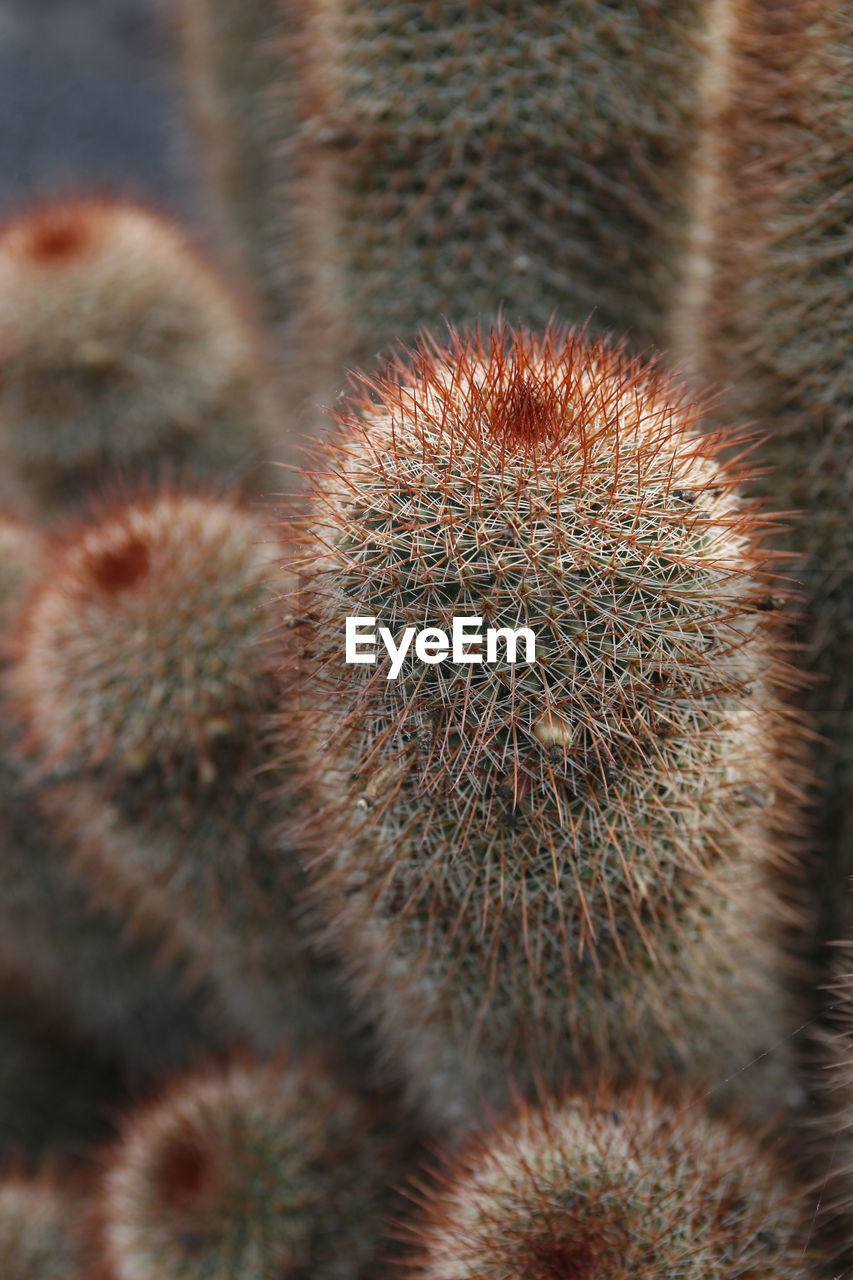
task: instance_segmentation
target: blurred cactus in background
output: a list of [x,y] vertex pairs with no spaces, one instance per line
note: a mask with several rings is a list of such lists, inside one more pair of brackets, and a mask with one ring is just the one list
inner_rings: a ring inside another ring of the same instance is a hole
[[[183,0],[161,8],[204,162],[210,250],[169,214],[122,193],[31,194],[0,226],[0,1144],[0,1271],[14,1280],[473,1280],[853,1278],[849,997],[830,946],[848,934],[852,839],[850,551],[850,95],[853,13],[846,0],[526,3]],[[438,650],[458,617],[536,636],[535,660],[468,662]],[[372,618],[395,646],[425,630],[399,668],[345,663],[346,618]]]

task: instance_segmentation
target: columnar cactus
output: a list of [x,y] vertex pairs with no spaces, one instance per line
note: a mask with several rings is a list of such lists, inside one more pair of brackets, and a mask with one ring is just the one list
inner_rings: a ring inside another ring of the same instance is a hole
[[76,501],[104,472],[121,475],[154,468],[165,459],[173,474],[236,476],[268,455],[265,391],[258,337],[228,288],[189,243],[183,232],[167,218],[122,201],[88,199],[47,205],[16,216],[0,230],[0,357],[4,374],[0,390],[0,463],[43,505],[63,505]]
[[849,355],[853,329],[853,289],[849,267],[853,185],[850,136],[853,125],[851,27],[853,7],[847,0],[811,0],[785,8],[755,0],[733,4],[720,0],[712,6],[718,35],[707,77],[705,143],[697,151],[693,245],[684,299],[672,340],[697,373],[720,384],[719,414],[755,420],[764,438],[759,458],[772,469],[773,500],[798,514],[788,543],[805,557],[799,571],[805,588],[803,637],[817,680],[809,685],[807,705],[822,736],[818,759],[823,782],[821,842],[834,849],[834,861],[823,878],[824,937],[844,936],[851,915],[836,887],[853,871],[853,687],[850,657],[853,647],[853,544],[847,512],[853,476]]
[[219,226],[224,251],[233,255],[236,250],[254,280],[265,317],[278,328],[291,316],[293,288],[287,243],[288,167],[282,154],[282,144],[295,129],[288,113],[288,97],[283,64],[284,44],[294,22],[287,6],[256,0],[179,0],[169,16],[177,21],[190,109],[205,143],[203,154],[212,190],[213,222]]
[[[540,338],[501,329],[430,342],[346,401],[309,481],[310,510],[296,517],[298,591],[285,600],[286,675],[282,695],[282,754],[308,801],[293,834],[309,856],[323,940],[342,960],[361,1005],[379,1022],[387,1047],[437,1114],[460,1119],[475,1087],[505,1098],[508,1064],[526,1081],[599,1051],[632,1068],[649,1051],[659,1067],[688,1062],[717,1081],[775,1045],[788,1029],[770,962],[779,910],[770,891],[792,828],[790,733],[776,699],[787,672],[779,657],[776,590],[759,537],[762,519],[736,495],[743,468],[715,460],[716,441],[692,431],[697,410],[659,370],[575,332],[551,328]],[[383,625],[394,647],[421,628],[438,628],[401,662],[345,665],[345,618],[368,630]],[[535,661],[514,661],[502,643],[447,652],[447,637],[464,617],[494,629],[528,627],[535,637]]]
[[132,928],[162,933],[177,957],[189,957],[218,991],[232,1025],[266,1048],[276,1043],[303,1011],[311,1025],[327,1016],[315,966],[301,951],[293,910],[298,877],[273,840],[285,809],[268,797],[270,754],[264,720],[276,688],[264,637],[270,623],[263,606],[276,552],[260,519],[231,501],[169,492],[107,511],[68,540],[21,622],[17,643],[21,654],[10,676],[38,784],[33,797],[74,843],[75,865]]
[[393,1146],[368,1102],[351,1093],[316,1062],[282,1067],[236,1066],[225,1072],[200,1072],[177,1084],[159,1100],[129,1116],[97,1196],[98,1247],[111,1280],[256,1280],[260,1277],[313,1275],[343,1280],[376,1274]]
[[811,1254],[807,1197],[788,1185],[778,1160],[748,1133],[708,1119],[697,1104],[676,1107],[640,1092],[626,1099],[601,1090],[537,1109],[526,1109],[474,1142],[448,1166],[436,1188],[423,1189],[424,1213],[412,1231],[421,1255],[407,1273],[411,1280],[599,1280],[738,1280],[809,1280],[816,1275],[816,1260]]
[[[579,323],[595,310],[595,325],[630,328],[641,345],[660,340],[677,273],[686,221],[684,171],[690,155],[705,5],[648,0],[628,7],[591,0],[564,6],[534,2],[498,9],[479,3],[389,3],[385,0],[314,0],[297,6],[239,5],[232,0],[183,0],[191,31],[209,35],[189,42],[188,72],[199,114],[217,126],[219,149],[231,155],[227,170],[244,178],[231,200],[254,262],[276,231],[274,280],[287,282],[291,314],[282,348],[291,384],[316,397],[336,390],[348,361],[364,362],[394,339],[413,342],[419,329],[447,317],[460,324],[503,309],[510,319],[541,326],[555,310]],[[241,156],[257,157],[259,141],[267,147],[264,161],[247,168]],[[267,294],[272,273],[265,267],[258,289]]]
[[[177,968],[158,974],[151,948],[127,938],[121,919],[91,904],[89,893],[70,867],[70,851],[37,814],[20,751],[20,732],[9,712],[9,700],[0,689],[0,702],[4,715],[4,737],[0,749],[0,980],[79,1035],[90,1039],[101,1054],[121,1059],[137,1074],[182,1061],[212,1033],[203,1031],[202,996],[197,994],[195,1003],[183,994]],[[20,520],[0,514],[0,668],[11,654],[10,638],[26,597],[49,570],[52,549],[38,530]]]
[[0,1182],[0,1270],[5,1280],[84,1280],[86,1272],[78,1228],[79,1206],[74,1198],[62,1192],[59,1187],[45,1177],[38,1180],[27,1180],[17,1177],[8,1177]]

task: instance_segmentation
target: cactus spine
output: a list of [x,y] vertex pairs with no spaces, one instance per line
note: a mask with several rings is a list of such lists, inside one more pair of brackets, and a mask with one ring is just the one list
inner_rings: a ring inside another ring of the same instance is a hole
[[98,1209],[100,1246],[108,1274],[116,1280],[255,1280],[261,1276],[319,1275],[334,1280],[350,1280],[375,1272],[391,1147],[368,1104],[336,1082],[319,1063],[281,1067],[236,1066],[224,1073],[196,1073],[129,1118],[101,1186]]
[[65,506],[107,474],[154,469],[166,456],[172,472],[235,477],[247,463],[257,464],[259,451],[266,452],[264,382],[258,338],[229,291],[170,220],[125,202],[92,199],[48,205],[15,217],[0,231],[0,357],[4,370],[0,398],[0,462],[42,506]]
[[698,151],[695,228],[683,308],[673,335],[681,353],[702,377],[725,385],[718,402],[721,414],[755,420],[766,435],[760,457],[771,468],[774,500],[799,514],[787,544],[806,557],[801,569],[805,598],[803,637],[817,681],[809,685],[805,703],[823,737],[817,760],[825,787],[818,840],[835,851],[821,883],[824,938],[844,936],[851,922],[836,887],[853,871],[853,808],[853,685],[849,669],[853,643],[853,545],[847,513],[853,470],[849,351],[853,330],[853,291],[849,269],[853,181],[850,145],[853,111],[849,87],[853,64],[850,41],[853,6],[840,0],[811,0],[785,9],[755,0],[717,0],[715,57],[707,82],[705,144]]
[[422,1254],[408,1273],[411,1280],[597,1280],[740,1280],[806,1280],[816,1274],[814,1258],[808,1253],[808,1202],[787,1184],[778,1161],[747,1133],[708,1119],[697,1105],[675,1107],[652,1096],[619,1097],[599,1088],[598,1093],[523,1111],[474,1143],[450,1165],[436,1189],[423,1191],[425,1213],[412,1232]]
[[[405,1063],[414,1091],[440,1116],[464,1117],[476,1088],[505,1099],[508,1066],[527,1082],[599,1051],[630,1067],[650,1050],[660,1067],[687,1064],[718,1079],[776,1043],[789,1030],[771,963],[775,925],[771,883],[792,823],[790,733],[776,697],[788,674],[779,657],[776,605],[756,511],[736,496],[742,470],[715,460],[715,441],[693,433],[697,410],[658,370],[576,332],[551,328],[540,338],[501,329],[428,343],[346,402],[310,481],[312,509],[296,519],[297,552],[281,716],[283,757],[308,798],[295,835],[309,855],[324,942],[342,959],[361,1004],[379,1023],[389,1052]],[[408,659],[395,681],[384,664],[344,666],[344,618],[375,617],[399,642],[405,627],[452,629],[452,617],[475,617],[496,628],[526,625],[537,637],[536,663],[513,666],[505,659],[453,667]]]
[[260,520],[231,500],[165,493],[105,513],[70,539],[20,624],[20,654],[10,678],[39,785],[38,802],[74,843],[75,867],[132,927],[162,932],[175,955],[188,957],[218,992],[231,1024],[265,1049],[277,1043],[302,1011],[312,1027],[330,1014],[316,967],[301,951],[293,911],[298,876],[272,837],[284,813],[278,802],[268,801],[270,754],[264,722],[276,688],[263,638],[270,623],[263,609],[274,552]]

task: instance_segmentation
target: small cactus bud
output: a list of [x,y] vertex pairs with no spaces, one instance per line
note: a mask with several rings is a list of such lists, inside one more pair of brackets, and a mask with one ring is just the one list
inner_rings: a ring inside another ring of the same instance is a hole
[[16,216],[0,230],[0,461],[32,495],[51,506],[67,504],[106,472],[138,472],[167,458],[173,471],[220,476],[253,461],[263,444],[262,368],[258,354],[259,339],[225,285],[189,244],[183,232],[165,217],[122,201],[88,199],[51,204]]
[[[715,458],[716,440],[693,433],[696,409],[658,369],[574,332],[551,328],[541,338],[502,330],[451,337],[445,348],[431,340],[343,405],[310,486],[311,510],[296,519],[299,626],[283,631],[287,669],[281,715],[283,756],[309,800],[294,837],[307,852],[326,944],[342,958],[361,1004],[380,1024],[388,1046],[441,1115],[458,1100],[469,1069],[486,1078],[494,1101],[506,1095],[508,1064],[524,1078],[602,1048],[630,1066],[646,1052],[724,1077],[782,1040],[788,1027],[771,961],[775,903],[770,882],[791,827],[789,731],[776,691],[786,678],[773,617],[760,609],[769,570],[759,539],[761,518],[735,493],[741,471]],[[451,634],[459,618],[534,633],[535,661],[480,640],[479,660],[419,661],[411,648],[393,679],[389,662],[345,665],[345,617],[376,619],[394,639],[427,627]],[[760,807],[743,798],[746,784],[770,800]]]
[[424,1215],[411,1231],[421,1256],[408,1271],[409,1280],[469,1280],[473,1276],[510,1280],[731,1280],[808,1280],[817,1273],[809,1247],[807,1196],[788,1185],[779,1160],[748,1133],[708,1119],[698,1105],[674,1107],[652,1096],[622,1097],[599,1092],[521,1112],[475,1142],[449,1166],[436,1189],[421,1191]]
[[264,719],[274,701],[275,683],[264,637],[270,626],[264,604],[276,554],[261,520],[232,501],[167,492],[108,512],[70,537],[26,612],[16,636],[19,659],[9,677],[37,780],[34,799],[73,843],[75,868],[130,926],[146,934],[163,935],[177,957],[189,957],[219,993],[233,1025],[265,1049],[277,1044],[301,1008],[311,1025],[329,1015],[328,1001],[319,996],[317,967],[302,953],[294,920],[296,872],[273,838],[284,813],[278,801],[268,798],[271,755]]
[[224,1074],[198,1074],[173,1087],[162,1099],[130,1116],[103,1181],[98,1212],[101,1246],[111,1280],[255,1280],[259,1277],[312,1275],[349,1280],[371,1273],[382,1244],[382,1214],[387,1182],[393,1171],[391,1141],[381,1133],[370,1106],[336,1082],[318,1063],[283,1067],[234,1066]]

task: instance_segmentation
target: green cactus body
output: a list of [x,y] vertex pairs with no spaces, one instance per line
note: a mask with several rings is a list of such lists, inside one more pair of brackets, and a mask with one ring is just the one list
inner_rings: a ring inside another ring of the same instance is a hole
[[224,1074],[199,1073],[173,1086],[163,1098],[130,1117],[103,1181],[99,1197],[100,1239],[107,1272],[115,1280],[256,1280],[260,1277],[314,1275],[344,1280],[375,1274],[382,1244],[381,1223],[393,1150],[369,1105],[337,1083],[319,1063],[285,1067],[236,1066]]
[[683,171],[689,157],[704,9],[700,3],[526,3],[497,8],[484,4],[378,3],[373,0],[311,1],[296,8],[300,28],[289,43],[297,131],[286,150],[293,169],[290,254],[307,283],[299,291],[296,376],[305,360],[327,362],[327,379],[338,385],[347,362],[363,364],[395,339],[413,343],[419,330],[447,318],[457,325],[499,313],[541,328],[555,312],[579,324],[593,312],[595,328],[629,329],[640,347],[660,340],[674,284],[685,221]]
[[0,1184],[0,1269],[5,1280],[84,1280],[86,1272],[77,1226],[79,1203],[44,1178],[37,1181],[7,1176]]
[[269,623],[263,608],[274,555],[261,521],[232,501],[166,493],[110,512],[72,536],[22,621],[11,682],[39,784],[33,796],[74,846],[74,868],[134,929],[161,935],[177,956],[187,957],[219,994],[231,1025],[265,1048],[276,1044],[302,1013],[312,1025],[330,1015],[316,966],[302,953],[294,913],[296,875],[272,837],[284,814],[278,801],[268,799],[270,751],[265,741],[264,720],[274,697],[274,681],[262,642]]
[[171,472],[234,477],[264,451],[264,384],[258,337],[227,288],[169,219],[119,201],[88,200],[47,205],[12,219],[0,230],[0,358],[4,370],[0,399],[0,462],[41,505],[67,505],[107,474],[154,468],[167,455]]
[[[690,429],[696,411],[659,372],[600,342],[552,328],[541,339],[499,330],[428,345],[345,405],[310,482],[312,512],[297,519],[299,591],[293,597],[281,715],[282,756],[308,797],[295,837],[309,856],[324,941],[343,961],[362,1006],[379,1022],[389,1052],[406,1066],[413,1088],[441,1116],[464,1117],[473,1080],[497,1101],[508,1092],[507,1066],[525,1083],[601,1051],[631,1068],[647,1054],[661,1067],[681,1063],[721,1079],[781,1039],[788,1028],[771,962],[775,924],[771,881],[791,826],[789,732],[775,699],[783,678],[767,569],[756,535],[761,519],[735,496],[739,473],[714,460],[714,445]],[[437,665],[408,660],[395,681],[380,656],[376,665],[344,665],[344,616],[373,616],[399,640],[405,627],[452,629],[452,617],[484,617],[494,628],[527,625],[537,637],[535,664]]]
[[822,737],[816,753],[824,789],[817,839],[835,852],[821,877],[824,938],[844,937],[851,921],[845,898],[836,889],[853,870],[853,809],[848,801],[853,789],[853,550],[848,513],[853,475],[853,406],[849,365],[853,326],[850,223],[853,210],[851,4],[808,2],[781,9],[769,4],[720,1],[715,6],[718,36],[714,63],[707,78],[704,145],[697,153],[694,241],[683,305],[672,337],[677,349],[698,374],[721,385],[719,414],[753,419],[764,438],[758,457],[771,470],[774,501],[796,513],[786,545],[806,558],[795,571],[804,587],[802,639],[817,680],[807,685],[804,702]]
[[[121,922],[107,911],[91,906],[89,893],[71,870],[69,852],[38,815],[36,802],[19,755],[19,732],[8,714],[8,698],[1,702],[7,716],[6,738],[0,756],[0,980],[27,996],[45,1013],[92,1041],[100,1052],[127,1062],[139,1073],[184,1060],[192,1048],[203,1042],[200,996],[197,1009],[183,995],[175,969],[160,977],[150,948],[124,938]],[[0,646],[5,646],[25,597],[47,573],[48,549],[39,531],[14,518],[0,517]]]
[[526,1109],[477,1140],[449,1166],[436,1187],[422,1190],[423,1215],[412,1231],[420,1256],[407,1273],[411,1280],[599,1280],[738,1280],[807,1280],[816,1274],[814,1256],[809,1252],[808,1201],[788,1184],[777,1159],[748,1133],[708,1120],[699,1104],[674,1106],[652,1096],[622,1097],[600,1089],[562,1103],[551,1102],[539,1110]]
[[292,23],[285,6],[257,0],[178,0],[177,13],[189,105],[205,145],[203,151],[212,190],[212,208],[226,251],[242,250],[239,257],[253,280],[267,320],[278,328],[290,316],[293,285],[288,275],[287,230],[287,173],[280,144],[295,130],[287,115],[287,98],[282,81],[282,44]]

